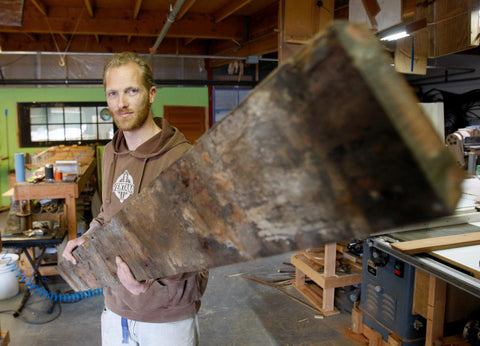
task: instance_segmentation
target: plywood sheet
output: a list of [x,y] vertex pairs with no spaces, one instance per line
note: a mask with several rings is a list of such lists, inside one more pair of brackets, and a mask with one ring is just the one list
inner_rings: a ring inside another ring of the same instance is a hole
[[480,245],[476,245],[472,246],[468,246],[434,251],[430,254],[435,257],[443,260],[470,273],[477,278],[480,279]]

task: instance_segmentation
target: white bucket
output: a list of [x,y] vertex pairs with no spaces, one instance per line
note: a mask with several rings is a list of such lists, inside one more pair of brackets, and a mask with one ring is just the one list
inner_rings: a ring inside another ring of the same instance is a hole
[[10,254],[0,253],[0,300],[7,299],[12,297],[16,295],[19,291],[19,282],[16,276],[17,270],[11,270],[17,268],[17,262],[19,258],[18,254]]

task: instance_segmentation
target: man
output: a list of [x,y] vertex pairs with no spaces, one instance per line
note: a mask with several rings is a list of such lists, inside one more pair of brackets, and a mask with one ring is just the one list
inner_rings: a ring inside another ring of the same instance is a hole
[[[87,234],[110,220],[122,207],[163,170],[176,160],[191,147],[183,135],[176,129],[170,126],[165,119],[153,117],[151,107],[156,95],[152,72],[146,61],[134,53],[126,52],[112,57],[105,65],[103,79],[107,103],[118,130],[111,142],[106,145],[102,161],[102,206],[100,214],[91,222],[89,231],[83,236],[68,242],[63,254],[64,258],[76,265],[76,260],[72,255],[72,251],[84,242]],[[132,345],[191,345],[196,343],[196,327],[195,318],[200,299],[206,287],[207,277],[198,273],[185,273],[173,277],[141,282],[136,280],[127,264],[117,255],[117,275],[122,285],[104,289],[105,307],[102,317],[102,345],[118,345],[125,343]]]

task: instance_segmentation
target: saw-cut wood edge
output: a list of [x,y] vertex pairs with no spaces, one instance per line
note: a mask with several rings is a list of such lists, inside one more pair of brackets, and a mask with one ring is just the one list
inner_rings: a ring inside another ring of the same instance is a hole
[[195,143],[194,147],[147,186],[104,226],[89,233],[87,241],[73,252],[78,264],[62,261],[57,268],[66,281],[76,290],[117,285],[115,256],[120,255],[138,280],[167,277],[179,273],[199,270],[322,245],[331,242],[363,239],[372,233],[448,215],[452,212],[461,194],[460,186],[464,175],[423,113],[405,80],[393,70],[378,40],[365,26],[336,21],[260,83],[234,110]]
[[480,245],[480,232],[469,233],[454,235],[429,238],[392,243],[391,247],[406,254],[411,255],[439,250],[475,245]]

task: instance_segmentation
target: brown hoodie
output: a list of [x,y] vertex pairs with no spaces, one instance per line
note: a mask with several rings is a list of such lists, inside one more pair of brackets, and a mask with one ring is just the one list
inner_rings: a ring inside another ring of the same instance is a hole
[[[102,160],[102,208],[100,214],[90,223],[90,230],[96,229],[108,221],[132,198],[145,186],[192,147],[182,133],[175,128],[170,126],[164,118],[155,118],[156,124],[163,130],[131,152],[128,148],[122,131],[118,130],[112,141],[106,145]],[[207,279],[198,273],[184,273],[174,277],[156,280],[145,293],[137,296],[132,294],[121,285],[104,289],[105,303],[108,309],[123,317],[137,321],[158,323],[178,321],[193,317],[206,286]]]

